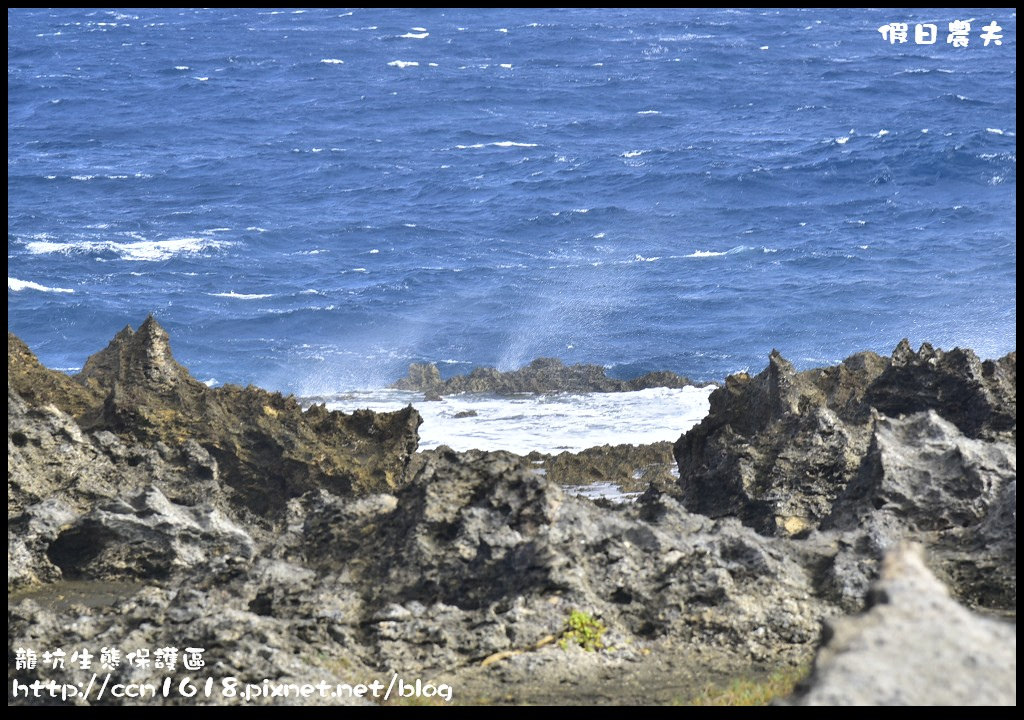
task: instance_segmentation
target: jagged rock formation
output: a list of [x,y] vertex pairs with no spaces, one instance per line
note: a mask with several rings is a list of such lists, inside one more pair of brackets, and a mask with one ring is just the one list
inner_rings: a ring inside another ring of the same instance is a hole
[[631,380],[620,380],[607,377],[605,369],[597,365],[580,364],[567,366],[557,358],[539,358],[523,368],[507,372],[501,372],[493,368],[476,368],[468,374],[443,380],[436,364],[411,364],[407,376],[391,386],[396,389],[422,392],[432,396],[465,393],[482,393],[504,395],[523,393],[558,393],[615,392],[632,391],[658,387],[679,388],[689,386],[703,386],[707,384],[695,383],[685,377],[666,371],[652,372]]
[[796,535],[818,526],[832,511],[834,501],[856,475],[870,445],[874,422],[871,408],[890,417],[932,409],[955,424],[967,437],[1015,441],[1015,352],[997,361],[981,362],[970,350],[939,351],[925,345],[915,354],[904,341],[889,359],[870,353],[856,354],[837,366],[798,372],[774,350],[767,369],[754,378],[744,374],[729,376],[724,387],[711,394],[709,416],[677,441],[675,453],[680,473],[680,488],[688,509],[714,516],[735,515],[762,533]]
[[[172,356],[168,336],[152,316],[136,331],[126,326],[104,350],[87,359],[80,374],[72,379],[44,369],[19,340],[9,335],[9,390],[37,405],[51,404],[73,417],[84,432],[108,431],[129,442],[178,448],[195,442],[216,461],[219,476],[251,511],[259,515],[282,510],[286,501],[313,488],[326,487],[338,492],[369,492],[396,488],[402,480],[410,457],[417,447],[420,416],[410,407],[395,413],[360,411],[348,415],[314,406],[303,412],[296,399],[252,387],[225,386],[213,389],[196,380]],[[30,487],[33,481],[16,479],[18,488]]]
[[997,361],[982,362],[969,350],[940,351],[925,345],[915,354],[904,341],[889,359],[863,352],[834,367],[798,372],[775,351],[766,370],[754,378],[737,374],[711,395],[709,416],[675,443],[681,497],[688,509],[715,517],[736,516],[763,534],[802,537],[817,530],[844,530],[833,566],[823,579],[849,607],[858,603],[884,550],[903,537],[913,537],[929,546],[934,567],[965,602],[1005,611],[1016,606],[1015,505],[1015,352]]
[[[24,648],[203,646],[210,674],[247,681],[358,683],[399,673],[448,682],[487,702],[680,701],[709,680],[799,661],[811,653],[823,618],[860,609],[884,552],[908,536],[928,544],[931,564],[968,603],[1015,614],[1015,404],[1015,356],[977,365],[967,352],[855,356],[836,368],[797,374],[778,356],[758,378],[735,377],[713,395],[711,416],[676,445],[676,458],[701,461],[682,473],[681,491],[663,472],[667,446],[607,447],[550,458],[436,449],[414,454],[418,416],[411,408],[399,413],[329,413],[319,405],[303,413],[294,400],[253,388],[206,388],[174,362],[164,330],[150,320],[137,332],[124,331],[73,380],[42,368],[24,345],[9,335],[9,652]],[[620,478],[648,467],[648,489],[636,503],[616,507],[567,495],[558,480]],[[607,626],[608,651],[596,653],[559,643],[572,611],[588,612]],[[153,670],[121,665],[111,682],[159,682]],[[22,682],[54,677],[42,666],[8,673]],[[69,668],[58,680],[87,684],[92,671]],[[195,704],[174,694],[144,704]],[[295,702],[262,696],[260,703]]]
[[[292,500],[282,531],[251,557],[242,538],[228,551],[237,529],[202,512],[172,508],[151,490],[115,507],[103,506],[51,543],[46,554],[80,577],[103,578],[108,585],[145,574],[149,590],[133,586],[113,605],[71,609],[77,620],[30,598],[17,601],[10,615],[9,642],[20,644],[164,646],[186,627],[190,641],[207,649],[207,659],[249,681],[265,678],[368,678],[388,667],[426,678],[470,672],[491,655],[541,646],[540,651],[510,657],[501,672],[526,672],[538,663],[566,664],[566,657],[593,664],[587,653],[554,644],[572,610],[583,609],[608,625],[607,642],[617,649],[606,660],[619,665],[644,662],[652,654],[700,652],[710,665],[798,660],[817,636],[819,618],[832,607],[815,597],[804,565],[805,550],[791,554],[780,545],[797,542],[763,537],[733,520],[716,521],[689,513],[670,497],[652,491],[638,504],[611,511],[586,500],[571,497],[517,456],[505,453],[457,453],[440,448],[397,495],[341,496],[321,489]],[[149,680],[143,671],[125,667],[115,674],[119,682]],[[190,552],[204,535],[212,550],[200,559]],[[143,508],[156,508],[156,528],[145,525]],[[22,682],[47,674],[38,670],[18,676]],[[84,673],[69,669],[68,676],[88,682]]]
[[975,615],[951,600],[945,587],[926,569],[917,546],[896,549],[885,557],[880,579],[874,584],[869,599],[869,609],[860,615],[828,621],[823,645],[816,656],[813,674],[786,704],[843,706],[866,705],[1016,705],[1016,626]]

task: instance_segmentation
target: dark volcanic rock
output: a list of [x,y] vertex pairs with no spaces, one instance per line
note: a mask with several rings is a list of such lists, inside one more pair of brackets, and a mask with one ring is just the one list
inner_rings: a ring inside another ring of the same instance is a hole
[[843,706],[864,705],[1016,705],[1016,626],[973,614],[950,599],[945,587],[928,572],[920,556],[920,548],[904,547],[887,554],[881,576],[870,593],[871,608],[860,615],[830,621],[811,676],[786,704]]
[[836,556],[819,578],[819,588],[849,608],[860,600],[884,551],[902,538],[913,538],[928,545],[934,569],[951,584],[961,601],[1001,611],[1014,611],[1016,594],[1015,465],[1015,352],[998,361],[980,363],[971,351],[939,352],[926,345],[916,354],[903,342],[890,360],[870,353],[857,354],[835,367],[798,373],[775,352],[767,369],[756,377],[734,376],[710,396],[710,415],[675,444],[682,498],[688,509],[715,517],[734,515],[764,534],[802,537],[818,529],[842,531]]
[[295,398],[250,387],[225,386],[214,390],[196,380],[173,359],[166,333],[151,316],[136,332],[126,326],[105,349],[88,359],[75,382],[44,368],[18,342],[9,358],[9,376],[20,379],[14,390],[30,385],[35,403],[51,403],[75,417],[84,431],[109,431],[129,441],[183,448],[191,441],[216,461],[222,478],[252,511],[262,514],[282,511],[286,500],[322,485],[338,492],[366,492],[393,489],[402,481],[409,458],[416,448],[421,417],[410,407],[392,414],[357,411],[349,415],[314,406],[303,412]]
[[[506,453],[456,453],[443,448],[430,455],[415,479],[395,495],[339,496],[320,488],[290,502],[284,531],[262,542],[253,560],[234,548],[248,546],[231,523],[216,521],[206,508],[172,507],[151,490],[131,501],[99,506],[48,545],[47,556],[83,580],[92,576],[133,577],[132,568],[168,578],[166,586],[128,589],[120,602],[91,608],[44,606],[26,598],[13,603],[9,616],[10,647],[74,646],[161,647],[187,641],[205,648],[208,667],[253,683],[265,677],[360,682],[393,669],[428,678],[469,668],[496,653],[509,652],[507,671],[522,675],[548,663],[606,674],[622,664],[641,663],[651,653],[699,653],[704,663],[777,662],[802,658],[817,634],[819,619],[834,606],[815,597],[807,568],[823,562],[822,549],[761,536],[733,520],[716,521],[688,513],[673,498],[650,491],[640,504],[613,511],[567,495],[522,459]],[[588,653],[556,642],[573,610],[589,612],[609,627],[605,638],[615,653]],[[154,681],[143,669],[120,668],[117,681]],[[662,678],[694,671],[660,663]],[[54,588],[72,599],[84,591],[72,586]],[[505,669],[497,668],[489,686],[500,685]],[[538,684],[539,697],[552,697],[550,689]]]
[[798,372],[774,350],[767,369],[753,378],[743,374],[728,377],[725,387],[711,393],[709,416],[677,441],[674,454],[679,464],[681,493],[688,508],[711,516],[734,515],[763,533],[797,535],[819,526],[831,512],[836,499],[857,474],[872,438],[873,408],[892,417],[931,408],[955,424],[969,437],[1008,438],[1015,442],[1015,352],[996,362],[981,363],[971,351],[958,349],[945,354],[926,345],[916,354],[903,342],[890,360],[871,353],[856,354],[835,367]]
[[[248,682],[357,683],[392,677],[463,681],[475,694],[455,701],[681,701],[708,680],[770,670],[808,657],[824,617],[859,609],[884,553],[908,534],[928,544],[935,568],[969,602],[1015,613],[1015,427],[1002,404],[1016,389],[1013,362],[982,364],[979,382],[960,394],[951,379],[938,384],[950,403],[912,414],[882,414],[865,398],[898,396],[877,385],[893,363],[870,353],[855,356],[836,368],[797,374],[777,355],[761,377],[735,377],[713,396],[710,418],[676,446],[676,457],[697,462],[683,473],[683,503],[668,492],[667,445],[594,448],[582,453],[533,458],[441,448],[413,455],[419,417],[411,409],[398,413],[328,413],[321,405],[302,412],[294,400],[253,388],[206,388],[173,361],[164,331],[149,320],[137,333],[125,330],[73,380],[41,368],[24,346],[9,339],[9,654],[21,649],[205,647],[206,675]],[[558,481],[626,480],[648,488],[637,502],[616,507],[568,495]],[[587,653],[564,635],[568,618],[581,610],[604,623],[606,650]],[[164,671],[121,665],[110,682],[162,682]],[[9,681],[50,680],[42,662],[36,669],[9,670]],[[88,685],[92,672],[69,667],[58,679]],[[173,694],[137,704],[196,704]],[[924,358],[921,369],[898,381],[926,385]],[[296,699],[261,696],[257,703],[296,704]],[[202,703],[235,704],[215,694]],[[19,696],[12,704],[42,702]]]
[[[756,656],[790,652],[814,638],[823,606],[813,598],[805,568],[777,544],[791,542],[764,538],[734,521],[714,521],[688,513],[667,495],[649,494],[643,503],[613,511],[564,494],[557,484],[533,472],[529,463],[509,453],[456,453],[442,448],[429,457],[415,480],[390,499],[343,499],[318,494],[299,499],[296,515],[305,518],[301,541],[293,537],[289,545],[300,549],[301,561],[323,577],[338,570],[336,558],[345,557],[345,572],[360,594],[369,642],[387,662],[402,666],[462,663],[500,651],[529,646],[560,629],[572,607],[599,614],[621,637],[637,639],[671,636],[702,644],[739,644]],[[362,539],[376,537],[371,551]]]
[[453,377],[446,381],[442,380],[439,369],[433,364],[411,364],[406,377],[393,384],[393,388],[427,393],[431,395],[446,395],[462,393],[483,393],[503,395],[522,393],[550,393],[621,392],[657,387],[679,388],[693,385],[702,386],[672,372],[653,372],[631,380],[619,380],[607,377],[605,369],[601,366],[581,364],[567,366],[557,358],[538,358],[527,366],[514,371],[501,372],[493,368],[476,368],[467,375]]

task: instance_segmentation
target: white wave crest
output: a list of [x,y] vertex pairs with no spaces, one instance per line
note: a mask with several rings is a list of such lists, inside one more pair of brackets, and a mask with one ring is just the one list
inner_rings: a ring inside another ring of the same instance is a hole
[[73,289],[62,288],[45,286],[31,281],[26,281],[15,278],[8,277],[8,290],[14,292],[19,292],[27,289],[44,292],[59,293],[74,293]]
[[479,143],[471,145],[455,145],[456,149],[480,149],[486,147],[498,147],[502,148],[517,147],[530,148],[539,146],[534,143],[526,143],[510,141],[497,141],[499,142],[485,143]]
[[220,297],[247,300],[251,300],[262,299],[272,297],[272,294],[243,294],[232,291],[225,293],[206,293],[209,295],[215,297]]
[[167,240],[126,242],[106,241],[84,241],[67,243],[43,241],[31,242],[26,245],[27,251],[33,254],[42,254],[59,253],[64,254],[110,252],[118,255],[120,259],[130,261],[156,261],[165,260],[180,254],[188,255],[225,247],[231,243],[204,238],[187,237]]
[[333,64],[337,65],[340,64],[344,64],[344,60],[333,58],[320,59],[320,63],[325,64]]
[[420,32],[416,33],[412,32],[408,32],[398,37],[409,39],[424,39],[429,36],[429,32]]
[[388,66],[396,67],[400,68],[415,67],[419,67],[419,62],[415,61],[409,61],[395,60],[387,63]]

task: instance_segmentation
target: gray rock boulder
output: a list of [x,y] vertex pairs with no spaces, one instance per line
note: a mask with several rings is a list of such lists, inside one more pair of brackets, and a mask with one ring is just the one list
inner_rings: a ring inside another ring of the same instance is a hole
[[927,545],[932,568],[952,587],[963,602],[1004,611],[1016,608],[1016,444],[970,438],[932,409],[897,419],[877,416],[870,445],[858,475],[836,500],[832,512],[821,525],[846,532],[850,537],[874,538],[856,551],[864,559],[909,537]]
[[827,624],[822,646],[818,651],[812,675],[788,702],[797,705],[1016,705],[1016,626],[974,614],[951,600],[945,587],[926,568],[919,548],[904,546],[888,554],[869,598],[870,607],[860,615],[832,620]]
[[102,504],[60,533],[47,548],[47,556],[67,580],[82,578],[113,580],[142,579],[165,579],[175,572],[225,557],[248,560],[255,554],[254,542],[247,533],[210,506],[187,507],[171,503],[154,485],[129,500],[116,500]]

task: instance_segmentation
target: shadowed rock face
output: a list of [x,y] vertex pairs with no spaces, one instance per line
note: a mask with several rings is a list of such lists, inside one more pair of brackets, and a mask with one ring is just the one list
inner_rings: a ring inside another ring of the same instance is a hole
[[875,413],[895,416],[933,409],[968,437],[1015,442],[1015,352],[997,361],[980,362],[971,350],[937,351],[926,344],[915,354],[904,341],[889,360],[872,353],[856,354],[837,366],[798,372],[774,350],[764,371],[753,378],[745,374],[729,376],[724,387],[711,394],[709,416],[677,441],[674,452],[680,471],[679,488],[689,509],[713,516],[734,515],[764,534],[798,535],[816,527],[832,512],[834,502],[857,474],[871,442]]
[[[617,651],[601,662],[641,662],[649,652],[677,651],[681,643],[715,658],[737,652],[744,662],[800,658],[817,635],[819,618],[836,607],[814,596],[807,569],[828,556],[826,544],[797,548],[795,541],[763,537],[733,520],[716,521],[686,512],[673,498],[651,491],[637,504],[612,510],[568,495],[519,457],[506,453],[457,453],[440,447],[407,485],[394,494],[340,496],[320,488],[288,502],[288,515],[276,534],[259,539],[207,507],[186,508],[169,502],[152,487],[114,502],[101,502],[52,540],[39,531],[36,541],[65,579],[144,579],[155,586],[115,605],[78,613],[76,622],[28,601],[19,603],[11,618],[10,637],[20,642],[96,643],[164,646],[187,624],[188,638],[247,678],[320,678],[326,670],[315,658],[342,658],[353,668],[398,668],[407,674],[465,668],[495,653],[526,649],[562,632],[573,609],[600,616]],[[541,656],[547,662],[578,662],[582,651],[568,653],[550,640]]]
[[105,349],[89,358],[74,380],[41,367],[20,341],[9,336],[9,389],[37,404],[50,403],[74,417],[84,432],[109,431],[128,441],[147,444],[162,443],[174,449],[194,441],[215,460],[221,478],[252,512],[263,514],[283,511],[285,501],[318,486],[338,492],[367,492],[394,489],[402,481],[409,458],[416,448],[421,417],[410,407],[394,413],[357,412],[346,414],[315,406],[304,412],[294,398],[252,387],[228,386],[212,389],[197,381],[173,359],[167,334],[151,316],[136,332],[126,326]]
[[732,514],[764,534],[798,535],[816,527],[831,508],[832,501],[855,474],[868,444],[867,424],[871,416],[862,399],[867,388],[887,368],[888,361],[870,352],[853,356],[836,367],[797,373],[789,362],[773,350],[767,368],[754,378],[744,374],[727,377],[725,387],[711,393],[709,416],[677,441],[674,451],[680,473],[679,485],[684,503],[691,510],[715,517]]
[[639,390],[656,387],[678,388],[704,384],[694,383],[684,376],[665,371],[649,373],[631,380],[619,380],[607,377],[605,369],[601,366],[582,364],[567,366],[556,358],[538,358],[527,366],[514,371],[501,372],[493,368],[476,368],[467,375],[457,376],[444,381],[437,366],[433,364],[411,364],[406,377],[391,385],[396,389],[423,392],[432,396],[465,393],[483,393],[503,395],[522,393],[551,393],[618,392]]

